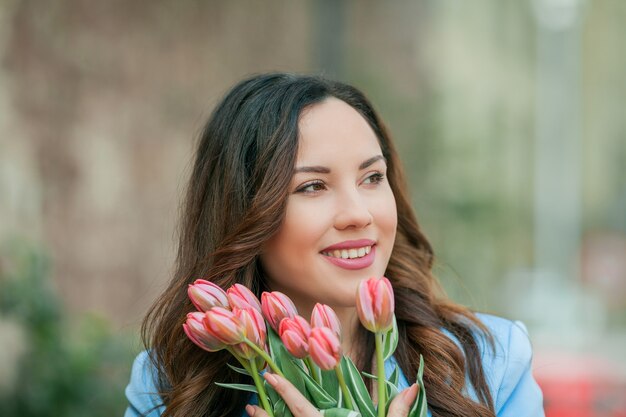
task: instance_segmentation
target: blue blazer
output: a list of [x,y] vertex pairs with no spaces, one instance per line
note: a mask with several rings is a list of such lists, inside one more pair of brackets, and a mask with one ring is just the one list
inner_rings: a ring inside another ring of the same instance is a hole
[[[495,354],[488,346],[487,342],[481,339],[479,343],[487,383],[494,401],[497,417],[544,417],[542,392],[532,376],[531,368],[532,350],[526,329],[520,321],[514,322],[490,315],[478,314],[479,319],[491,330],[495,340]],[[129,404],[124,417],[159,417],[164,410],[154,382],[155,371],[145,350],[138,355],[133,364],[130,381],[125,391]],[[389,377],[396,364],[393,356],[385,364],[386,372]],[[408,382],[401,372],[399,382],[399,390],[408,387]],[[470,388],[467,395],[475,399],[475,393]],[[456,340],[448,334],[451,339]]]

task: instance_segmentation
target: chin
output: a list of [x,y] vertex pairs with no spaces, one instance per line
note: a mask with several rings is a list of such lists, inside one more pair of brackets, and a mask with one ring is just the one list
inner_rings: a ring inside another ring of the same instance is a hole
[[335,291],[327,298],[328,302],[323,303],[335,308],[349,308],[356,307],[357,286],[355,284],[354,289],[350,288],[341,289],[335,288]]

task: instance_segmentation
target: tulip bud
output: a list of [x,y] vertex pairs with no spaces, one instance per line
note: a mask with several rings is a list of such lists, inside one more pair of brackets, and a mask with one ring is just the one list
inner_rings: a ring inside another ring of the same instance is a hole
[[361,322],[366,329],[372,332],[383,332],[388,330],[393,326],[394,308],[394,300],[393,289],[388,279],[384,277],[379,279],[371,278],[363,281],[359,283],[356,302],[358,314]]
[[312,329],[308,342],[309,348],[309,355],[314,362],[323,370],[330,370],[335,368],[338,364],[341,357],[341,347],[340,342],[337,336],[330,328],[324,327],[317,327]]
[[270,292],[272,293],[263,292],[261,299],[262,311],[265,318],[273,329],[277,332],[280,324],[281,320],[288,317],[291,318],[298,314],[295,305],[289,297],[282,293],[277,291]]
[[[236,308],[232,311],[242,324],[246,338],[256,345],[261,349],[265,349],[267,333],[266,329],[265,322],[260,312],[253,308],[249,307],[245,309],[240,309]],[[251,359],[258,356],[257,352],[244,342],[242,342],[233,346],[233,351],[239,356],[246,359]]]
[[279,335],[285,347],[290,354],[295,357],[301,359],[305,358],[308,354],[308,339],[311,332],[311,328],[308,322],[300,316],[296,316],[292,318],[286,318],[281,321],[279,327]]
[[202,279],[198,279],[194,283],[189,285],[188,290],[188,296],[196,308],[200,311],[205,312],[216,306],[218,307],[229,308],[229,304],[226,292],[216,284]]
[[330,306],[318,303],[317,302],[312,311],[311,318],[311,327],[327,327],[334,331],[339,338],[341,337],[341,325],[337,316],[334,310]]
[[244,286],[240,284],[235,284],[226,291],[229,303],[232,308],[247,309],[245,308],[251,307],[255,309],[261,314],[261,305],[257,297],[251,290]]
[[227,345],[233,345],[243,342],[245,335],[245,329],[239,318],[231,311],[221,307],[214,307],[206,312],[203,322],[208,333],[209,333],[218,340]]
[[225,345],[209,333],[206,329],[203,322],[206,313],[198,312],[192,312],[187,315],[187,319],[183,326],[185,332],[189,339],[201,348],[210,352],[214,352],[223,349]]

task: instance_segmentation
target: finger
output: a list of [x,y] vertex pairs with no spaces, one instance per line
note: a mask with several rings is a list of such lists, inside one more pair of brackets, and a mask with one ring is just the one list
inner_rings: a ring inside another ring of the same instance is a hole
[[279,375],[267,372],[263,375],[266,380],[272,387],[283,399],[290,410],[295,417],[318,417],[321,415],[317,409],[302,395],[296,387],[287,380]]
[[407,417],[412,406],[416,399],[419,388],[417,384],[413,384],[408,388],[404,390],[395,397],[389,406],[388,417]]
[[248,404],[245,408],[247,414],[251,417],[269,417],[269,416],[261,407],[255,406]]

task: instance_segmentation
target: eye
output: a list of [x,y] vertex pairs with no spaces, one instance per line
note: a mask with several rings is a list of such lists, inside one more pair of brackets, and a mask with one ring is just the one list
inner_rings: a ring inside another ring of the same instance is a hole
[[383,182],[385,177],[384,174],[383,174],[379,172],[375,172],[367,177],[363,182],[365,184],[377,184]]
[[295,193],[311,194],[317,192],[322,191],[326,188],[324,183],[321,181],[313,181],[306,183],[296,189]]

